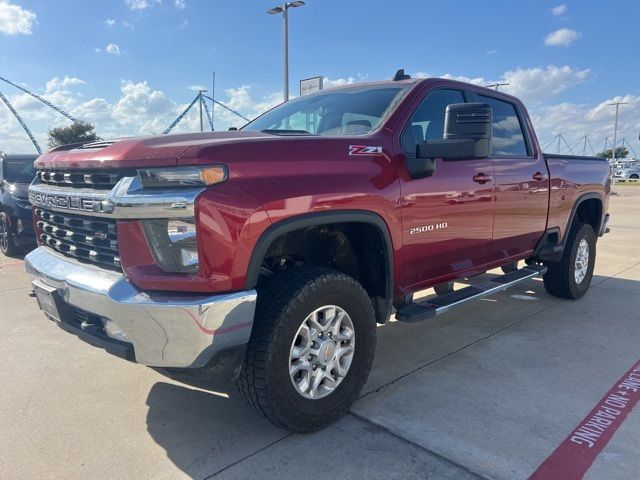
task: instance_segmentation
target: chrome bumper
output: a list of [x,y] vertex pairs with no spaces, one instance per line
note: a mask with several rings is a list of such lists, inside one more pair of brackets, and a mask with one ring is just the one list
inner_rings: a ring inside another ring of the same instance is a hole
[[136,362],[153,367],[194,368],[205,366],[218,352],[248,343],[252,329],[257,295],[254,290],[212,296],[140,291],[121,274],[81,263],[63,256],[46,247],[39,247],[25,258],[26,270],[33,281],[56,289],[64,303],[71,306],[113,321],[122,329],[133,346]]

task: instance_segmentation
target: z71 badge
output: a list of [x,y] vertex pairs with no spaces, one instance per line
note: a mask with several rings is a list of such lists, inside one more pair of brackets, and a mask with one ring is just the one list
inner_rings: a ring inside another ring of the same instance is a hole
[[349,145],[349,155],[378,155],[382,154],[382,146],[375,146],[353,145]]

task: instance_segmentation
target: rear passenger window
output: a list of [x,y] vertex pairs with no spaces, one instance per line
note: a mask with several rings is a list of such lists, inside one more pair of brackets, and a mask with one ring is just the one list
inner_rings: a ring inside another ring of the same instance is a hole
[[427,140],[443,140],[445,115],[446,109],[449,104],[456,104],[465,102],[462,92],[457,90],[440,89],[429,93],[422,101],[413,114],[409,122],[403,132],[401,139],[403,150],[405,154],[415,156],[418,143]]
[[492,108],[493,112],[492,131],[492,156],[501,156],[526,157],[530,155],[521,124],[514,105],[510,103],[486,96],[478,95],[478,101],[489,104]]

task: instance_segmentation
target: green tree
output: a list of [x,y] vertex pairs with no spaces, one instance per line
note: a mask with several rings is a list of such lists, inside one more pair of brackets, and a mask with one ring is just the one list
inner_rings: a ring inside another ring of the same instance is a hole
[[94,132],[95,127],[94,125],[86,122],[75,122],[71,125],[66,127],[56,127],[48,131],[48,144],[50,148],[73,143],[87,143],[97,141],[102,139]]
[[[616,158],[618,159],[625,158],[628,156],[629,152],[628,148],[622,146],[620,147],[616,147]],[[609,159],[613,158],[612,153],[613,155],[613,149],[611,148],[604,151],[598,153],[596,156],[601,157],[603,157]]]

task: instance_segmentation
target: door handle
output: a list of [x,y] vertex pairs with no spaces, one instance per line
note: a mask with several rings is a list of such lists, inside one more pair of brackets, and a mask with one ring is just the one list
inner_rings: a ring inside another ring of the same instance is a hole
[[537,172],[533,175],[533,179],[537,181],[541,181],[546,180],[546,178],[541,172]]
[[484,174],[485,173],[479,173],[473,176],[473,181],[482,184],[492,181],[492,177]]

